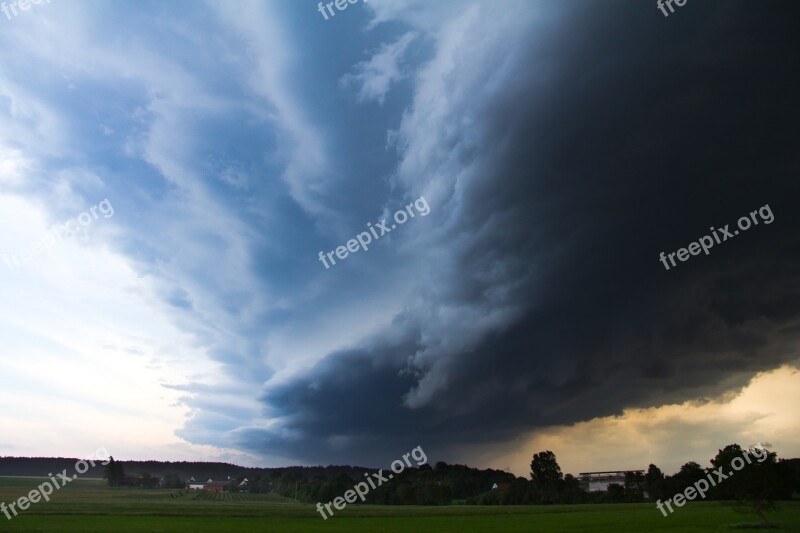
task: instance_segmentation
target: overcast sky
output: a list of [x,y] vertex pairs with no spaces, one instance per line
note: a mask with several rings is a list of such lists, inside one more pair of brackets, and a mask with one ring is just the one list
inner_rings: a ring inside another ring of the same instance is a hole
[[[690,459],[705,464],[724,444],[769,442],[782,457],[800,456],[800,238],[798,122],[800,115],[800,4],[792,0],[689,2],[665,18],[653,2],[613,0],[368,0],[324,16],[314,1],[130,2],[54,0],[0,19],[0,455],[85,455],[102,446],[121,459],[225,460],[249,465],[330,464],[384,465],[419,444],[431,459],[505,468],[526,476],[532,453],[551,448],[566,472],[647,467],[652,461],[670,473]],[[318,256],[335,250],[421,197],[429,209],[327,269]],[[757,224],[667,270],[659,257],[676,251],[752,213]],[[50,226],[76,220],[76,234],[53,237]]]

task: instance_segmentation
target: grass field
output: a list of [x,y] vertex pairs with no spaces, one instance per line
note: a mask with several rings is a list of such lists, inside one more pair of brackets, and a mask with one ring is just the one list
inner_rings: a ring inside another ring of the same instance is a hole
[[[171,490],[109,489],[102,480],[78,479],[53,494],[50,502],[39,502],[9,521],[0,513],[0,531],[76,532],[217,532],[316,531],[380,532],[411,531],[417,533],[458,531],[463,532],[562,532],[589,531],[628,532],[657,531],[699,532],[730,531],[732,525],[757,522],[753,516],[739,513],[719,502],[691,502],[665,519],[653,504],[586,505],[574,506],[452,506],[436,507],[351,505],[331,519],[323,520],[314,507],[275,495],[189,493],[181,497],[170,498]],[[11,502],[27,493],[47,478],[0,477],[0,501]],[[780,511],[769,515],[772,521],[784,531],[800,532],[800,502],[783,502]]]

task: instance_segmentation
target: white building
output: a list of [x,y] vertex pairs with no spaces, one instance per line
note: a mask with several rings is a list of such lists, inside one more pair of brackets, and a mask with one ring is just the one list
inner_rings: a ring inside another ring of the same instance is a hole
[[633,470],[629,471],[613,471],[593,472],[579,473],[578,480],[581,488],[589,492],[606,492],[610,484],[618,484],[624,487],[625,481],[625,476],[627,472],[644,474],[644,470]]

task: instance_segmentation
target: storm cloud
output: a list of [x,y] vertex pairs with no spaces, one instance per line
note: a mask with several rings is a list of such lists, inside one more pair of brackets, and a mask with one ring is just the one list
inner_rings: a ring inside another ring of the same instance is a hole
[[[432,207],[426,225],[404,227],[402,246],[413,258],[416,276],[401,278],[411,295],[388,327],[347,349],[334,351],[308,369],[283,380],[267,382],[260,399],[271,425],[236,430],[236,444],[249,450],[309,462],[375,463],[420,443],[435,457],[448,458],[460,444],[505,441],[533,429],[619,413],[626,407],[644,407],[712,397],[745,386],[755,373],[798,361],[797,342],[800,331],[800,288],[797,125],[800,115],[797,23],[800,5],[782,1],[691,3],[666,20],[649,2],[602,2],[477,3],[452,12],[433,29],[406,17],[407,30],[427,32],[435,50],[414,76],[413,99],[388,138],[400,157],[391,182],[411,198],[424,194]],[[768,204],[775,217],[668,271],[659,262],[659,253],[673,251]]]

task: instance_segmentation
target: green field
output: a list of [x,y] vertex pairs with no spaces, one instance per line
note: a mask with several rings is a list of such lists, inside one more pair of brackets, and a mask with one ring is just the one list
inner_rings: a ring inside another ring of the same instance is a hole
[[[313,506],[271,494],[212,494],[190,493],[174,499],[169,496],[177,491],[124,488],[109,489],[101,479],[79,479],[52,494],[50,502],[39,502],[9,521],[0,513],[0,531],[95,532],[212,532],[320,531],[378,532],[412,531],[416,533],[457,531],[462,532],[559,532],[592,531],[624,532],[661,531],[698,532],[731,531],[730,526],[757,522],[753,516],[739,513],[719,502],[691,502],[665,519],[653,504],[586,505],[572,506],[450,506],[438,507],[351,505],[331,519],[323,520]],[[0,477],[0,501],[11,502],[27,493],[47,478]],[[772,521],[784,531],[800,532],[800,502],[783,502],[780,511],[769,515]]]

